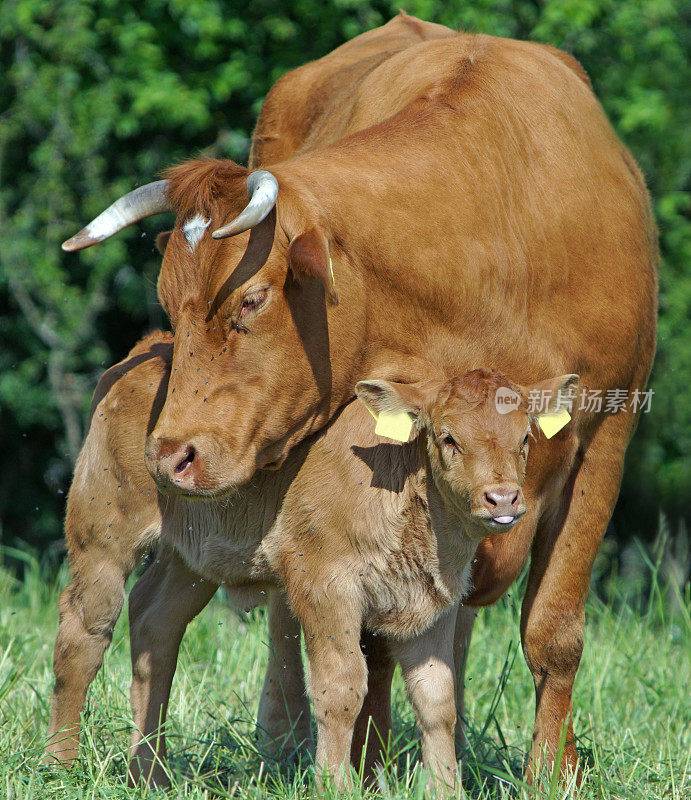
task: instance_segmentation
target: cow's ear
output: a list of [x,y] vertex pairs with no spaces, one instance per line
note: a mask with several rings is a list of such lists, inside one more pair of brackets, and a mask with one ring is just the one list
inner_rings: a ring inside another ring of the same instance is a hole
[[159,233],[156,238],[156,247],[161,255],[164,255],[170,237],[172,233],[172,229],[168,231],[164,231]]
[[358,382],[355,387],[358,399],[376,416],[385,413],[390,414],[407,413],[417,421],[424,409],[433,397],[433,393],[430,388],[421,384],[403,384],[373,379]]
[[309,277],[315,277],[321,281],[324,287],[327,298],[335,306],[338,302],[338,295],[336,290],[333,269],[327,240],[323,232],[316,227],[311,227],[291,240],[289,247],[287,259],[288,265],[295,277],[299,280]]
[[521,392],[527,404],[529,411],[534,410],[534,417],[543,414],[556,414],[563,409],[570,411],[578,389],[580,377],[576,374],[564,374],[529,386],[523,387]]

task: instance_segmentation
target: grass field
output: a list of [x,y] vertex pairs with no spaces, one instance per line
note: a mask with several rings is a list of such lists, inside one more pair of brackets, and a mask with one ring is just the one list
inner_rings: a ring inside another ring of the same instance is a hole
[[[631,586],[614,575],[608,582],[608,602],[591,597],[588,607],[585,652],[575,687],[575,725],[586,770],[581,798],[662,798],[672,800],[691,797],[691,607],[687,584],[684,598],[658,585],[656,568],[650,563],[647,578],[649,590],[626,595]],[[23,584],[4,571],[0,577],[0,798],[129,798],[155,794],[127,789],[124,782],[130,716],[128,699],[129,659],[126,613],[119,623],[103,669],[92,687],[85,720],[82,759],[71,771],[39,765],[48,723],[53,638],[57,622],[56,597],[67,576],[63,569],[56,580],[46,580],[33,559],[28,559]],[[242,620],[219,598],[191,625],[183,644],[171,702],[169,744],[174,798],[303,798],[315,794],[311,766],[285,767],[262,758],[253,741],[253,720],[268,652],[263,611],[258,610]],[[563,797],[569,792],[548,778],[539,791],[522,786],[520,776],[532,729],[533,701],[532,683],[521,653],[518,626],[521,584],[507,597],[478,616],[469,660],[467,695],[470,743],[463,783],[467,798]],[[421,798],[423,783],[414,722],[397,675],[394,699],[395,743],[388,772],[380,781],[379,791],[384,798]],[[354,798],[375,794],[358,786],[350,792]]]

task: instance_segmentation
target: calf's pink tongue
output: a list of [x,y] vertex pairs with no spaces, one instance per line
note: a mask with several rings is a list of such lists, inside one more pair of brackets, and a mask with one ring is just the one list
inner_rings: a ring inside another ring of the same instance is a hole
[[515,517],[511,516],[499,516],[493,518],[493,521],[503,524],[507,524],[513,521]]

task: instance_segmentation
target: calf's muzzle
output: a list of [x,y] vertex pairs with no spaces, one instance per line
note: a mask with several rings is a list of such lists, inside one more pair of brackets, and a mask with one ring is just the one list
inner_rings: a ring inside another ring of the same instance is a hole
[[473,504],[472,514],[492,530],[498,531],[509,528],[519,520],[526,510],[526,506],[521,489],[517,484],[498,484],[484,487],[479,491]]

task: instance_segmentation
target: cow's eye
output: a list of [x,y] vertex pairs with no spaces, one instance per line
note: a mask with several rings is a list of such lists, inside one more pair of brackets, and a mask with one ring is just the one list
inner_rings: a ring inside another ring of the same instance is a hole
[[523,441],[521,445],[521,450],[525,449],[529,441],[530,435],[528,432],[525,436]]
[[265,300],[267,294],[266,289],[247,295],[243,298],[239,314],[239,318],[243,318],[253,311],[259,308]]

